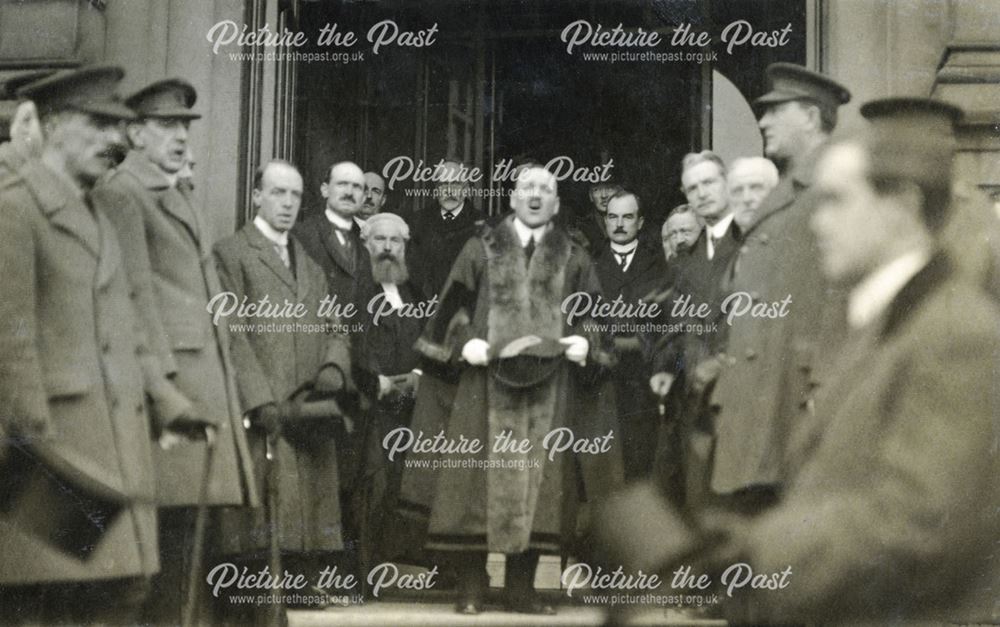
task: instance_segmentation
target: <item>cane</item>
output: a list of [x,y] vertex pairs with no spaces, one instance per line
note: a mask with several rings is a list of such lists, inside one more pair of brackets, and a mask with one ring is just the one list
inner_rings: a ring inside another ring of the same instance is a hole
[[209,489],[216,439],[214,426],[205,426],[205,454],[202,477],[196,514],[191,568],[189,572],[187,598],[182,617],[182,627],[191,627],[195,625],[199,594],[202,584],[200,577],[205,539],[205,527],[207,522]]
[[[273,584],[270,592],[275,599],[280,593],[279,579],[282,568],[280,553],[279,535],[280,525],[279,510],[280,504],[279,483],[280,471],[276,435],[267,435],[266,444],[267,475],[266,479],[267,495],[267,510],[269,529],[269,570],[271,571]],[[271,606],[270,624],[275,625],[284,624],[282,611],[283,603],[275,601]]]

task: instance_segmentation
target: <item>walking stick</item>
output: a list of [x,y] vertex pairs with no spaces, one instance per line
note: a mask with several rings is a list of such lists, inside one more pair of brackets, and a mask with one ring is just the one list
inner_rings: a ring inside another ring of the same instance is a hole
[[194,536],[191,561],[191,568],[189,572],[186,603],[182,615],[182,627],[191,627],[195,625],[199,594],[202,585],[201,575],[205,537],[205,527],[207,522],[209,489],[216,439],[214,426],[205,426],[205,455],[197,508],[196,512]]
[[[275,600],[280,593],[279,580],[282,568],[279,537],[280,527],[279,509],[280,505],[279,484],[280,474],[277,441],[277,435],[268,435],[266,439],[266,465],[267,512],[269,531],[269,554],[268,567],[272,576],[272,586],[270,593]],[[276,600],[272,604],[268,624],[275,625],[283,625],[283,603]]]

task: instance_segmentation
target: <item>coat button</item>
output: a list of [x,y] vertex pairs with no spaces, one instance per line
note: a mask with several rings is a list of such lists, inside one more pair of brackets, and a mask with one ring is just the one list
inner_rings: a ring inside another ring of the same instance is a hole
[[752,302],[755,303],[760,302],[760,296],[759,292],[753,291],[752,290],[749,294],[750,297]]
[[770,239],[768,234],[764,233],[760,235],[760,243],[763,245],[767,245]]
[[757,355],[756,351],[752,348],[748,348],[745,353],[745,356],[748,361],[752,361],[752,360],[756,359]]
[[106,339],[101,342],[101,348],[102,352],[106,353],[110,352],[110,347],[111,349],[110,342]]

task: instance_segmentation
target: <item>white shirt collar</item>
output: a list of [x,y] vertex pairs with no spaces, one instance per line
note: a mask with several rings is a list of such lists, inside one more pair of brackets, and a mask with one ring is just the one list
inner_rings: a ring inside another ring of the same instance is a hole
[[397,284],[393,283],[380,283],[381,286],[385,295],[386,301],[391,305],[393,310],[402,309],[403,303]]
[[617,254],[631,254],[638,248],[638,238],[627,244],[621,244],[611,241],[610,246],[613,252]]
[[258,230],[271,242],[284,246],[288,246],[288,231],[282,232],[276,230],[259,215],[254,218],[253,223]]
[[713,226],[705,225],[707,239],[706,240],[706,252],[708,259],[713,259],[715,253],[713,240],[721,240],[726,234],[734,218],[734,214],[730,213],[725,217],[716,222]]
[[870,273],[853,288],[848,298],[848,324],[855,329],[861,328],[871,323],[884,311],[899,292],[928,262],[931,255],[927,250],[917,249],[904,254]]
[[538,227],[533,228],[529,227],[515,217],[513,221],[514,228],[519,238],[522,247],[527,246],[529,238],[534,240],[537,246],[550,225],[549,223]]
[[365,224],[366,220],[363,218],[357,216],[353,216],[353,220],[356,225],[360,228]]
[[345,218],[337,214],[332,209],[326,208],[325,213],[328,220],[335,226],[342,229],[349,230],[353,229],[354,222],[352,218]]
[[439,206],[440,211],[443,218],[446,214],[450,214],[454,217],[451,219],[457,218],[460,213],[464,208],[464,200],[461,205],[455,209],[449,211],[444,209]]
[[730,213],[725,217],[718,220],[715,224],[710,226],[706,224],[705,227],[708,234],[716,239],[719,239],[725,236],[734,218],[734,214]]

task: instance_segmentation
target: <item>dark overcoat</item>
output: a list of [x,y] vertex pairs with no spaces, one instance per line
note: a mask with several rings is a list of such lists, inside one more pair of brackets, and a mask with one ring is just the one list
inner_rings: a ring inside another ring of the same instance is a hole
[[[319,315],[319,303],[328,291],[323,272],[292,237],[289,241],[290,254],[294,262],[294,273],[284,265],[270,241],[251,223],[215,245],[215,256],[223,289],[248,302],[259,302],[266,297],[272,304],[302,303],[307,314],[301,317],[252,319],[233,315],[219,323],[232,325],[232,356],[241,403],[249,412],[266,404],[286,401],[299,389],[315,380],[319,369],[329,364],[339,367],[346,378],[350,374],[347,338],[338,318]],[[319,429],[310,442],[284,436],[277,438],[273,459],[266,460],[266,435],[253,428],[248,435],[259,492],[266,492],[266,472],[277,472],[278,495],[279,548],[292,551],[333,550],[341,549],[341,516],[338,492],[337,448],[332,429]],[[221,535],[232,540],[230,551],[243,552],[267,547],[267,523],[262,510],[225,511],[223,525],[232,525],[234,532]],[[254,324],[299,324],[297,330],[251,328]]]
[[817,395],[814,413],[796,430],[787,461],[791,478],[784,501],[754,521],[743,539],[743,552],[756,572],[773,572],[791,565],[794,579],[780,594],[750,594],[748,607],[737,607],[742,622],[843,622],[917,620],[977,624],[1000,620],[997,590],[1000,572],[996,551],[1000,489],[1000,460],[996,448],[999,407],[995,374],[1000,366],[1000,316],[988,296],[973,286],[961,285],[945,256],[937,256],[903,288],[880,319],[851,335]]
[[473,207],[471,201],[466,200],[464,207],[453,220],[444,220],[439,206],[435,204],[404,216],[411,229],[411,239],[408,245],[408,262],[414,282],[420,291],[428,298],[440,293],[456,259],[468,240],[475,235],[485,219],[483,213]]
[[[656,400],[649,386],[650,368],[640,349],[637,331],[619,330],[612,335],[622,339],[630,338],[633,345],[628,347],[620,342],[616,348],[617,364],[613,370],[611,383],[615,392],[618,422],[622,429],[624,465],[626,478],[644,475],[651,469],[659,431],[659,417]],[[622,271],[617,257],[606,242],[601,249],[593,251],[593,261],[605,302],[611,302],[620,297],[625,306],[636,307],[640,302],[651,303],[650,297],[665,280],[667,273],[666,263],[660,248],[639,243],[627,271]],[[609,324],[640,326],[654,321],[650,317],[637,316],[599,317],[598,322]]]

